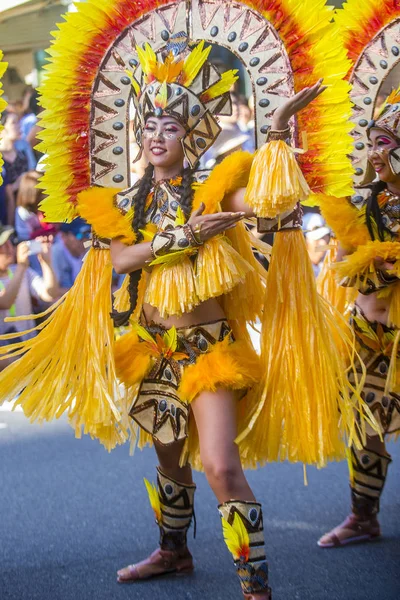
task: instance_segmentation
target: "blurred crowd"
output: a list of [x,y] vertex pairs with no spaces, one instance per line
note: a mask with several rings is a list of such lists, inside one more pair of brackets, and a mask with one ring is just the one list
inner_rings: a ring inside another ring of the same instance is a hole
[[[57,300],[72,286],[81,268],[91,234],[89,225],[79,218],[69,224],[53,224],[45,222],[39,207],[43,195],[38,185],[43,169],[44,161],[36,148],[40,129],[38,124],[39,104],[36,90],[28,89],[20,101],[9,104],[1,119],[4,128],[0,135],[0,148],[4,161],[2,172],[3,183],[0,187],[0,334],[20,332],[22,339],[34,335],[35,317]],[[232,94],[232,115],[220,117],[221,133],[215,144],[202,156],[201,169],[211,169],[235,150],[255,151],[254,121],[254,106],[245,97]],[[319,213],[305,214],[303,229],[308,250],[316,277],[320,270],[330,237],[330,232]],[[133,162],[138,150],[131,130],[130,152],[132,164],[131,169],[131,185],[142,176],[146,165],[143,159]],[[8,323],[4,318],[22,315],[34,315],[29,319]],[[6,366],[6,361],[0,361],[0,370]],[[116,286],[120,283],[116,277]]]

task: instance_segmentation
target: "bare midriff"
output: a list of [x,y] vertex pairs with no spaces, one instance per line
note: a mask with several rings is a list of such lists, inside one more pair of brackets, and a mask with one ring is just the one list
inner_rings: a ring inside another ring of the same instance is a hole
[[388,325],[389,308],[390,304],[390,299],[384,298],[378,298],[378,292],[376,292],[368,295],[358,294],[356,301],[357,305],[361,310],[369,322],[376,321],[385,325]]
[[225,314],[223,310],[216,299],[212,298],[198,305],[189,313],[185,313],[180,317],[172,316],[166,319],[162,318],[157,308],[153,307],[152,305],[146,304],[143,305],[143,312],[148,323],[152,321],[166,328],[170,328],[174,326],[177,328],[185,328],[214,321],[225,318]]

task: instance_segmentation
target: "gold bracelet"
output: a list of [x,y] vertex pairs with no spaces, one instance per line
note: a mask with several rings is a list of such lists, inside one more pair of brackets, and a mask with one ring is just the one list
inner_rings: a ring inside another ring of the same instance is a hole
[[282,130],[275,130],[269,129],[267,135],[266,141],[268,142],[272,141],[276,141],[280,140],[285,141],[291,137],[291,131],[289,125],[286,129]]

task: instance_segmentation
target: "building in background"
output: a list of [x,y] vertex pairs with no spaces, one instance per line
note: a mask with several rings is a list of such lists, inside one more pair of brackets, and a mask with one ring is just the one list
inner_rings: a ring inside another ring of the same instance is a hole
[[4,60],[10,64],[3,81],[6,98],[11,102],[21,99],[28,84],[35,87],[40,83],[41,75],[46,58],[45,51],[50,45],[51,33],[55,28],[55,24],[60,22],[61,15],[73,8],[72,0],[0,0],[0,46],[4,53]]

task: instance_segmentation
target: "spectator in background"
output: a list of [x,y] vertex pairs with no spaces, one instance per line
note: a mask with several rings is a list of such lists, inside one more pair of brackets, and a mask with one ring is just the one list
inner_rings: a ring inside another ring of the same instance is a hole
[[307,249],[313,268],[316,278],[320,272],[330,239],[330,231],[321,215],[317,213],[306,213],[303,218],[303,231],[305,238]]
[[35,169],[36,163],[32,150],[27,142],[20,139],[20,130],[18,116],[5,110],[1,117],[1,122],[4,127],[0,140],[0,151],[3,157],[7,184],[3,184],[5,190],[7,217],[7,225],[14,225],[15,207],[16,197],[20,181],[21,175],[31,169]]
[[238,100],[239,112],[238,118],[237,122],[239,127],[242,132],[247,133],[251,131],[251,127],[249,127],[249,124],[254,123],[253,118],[252,111],[245,96],[239,96]]
[[37,115],[39,111],[38,96],[38,90],[28,89],[24,97],[24,101],[26,108],[25,114],[21,118],[20,122],[21,130],[21,135],[23,139],[27,139],[30,132],[37,122]]
[[[27,242],[22,242],[15,248],[11,240],[14,231],[12,227],[0,225],[0,333],[22,332],[33,328],[35,324],[33,320],[18,321],[14,323],[7,323],[3,320],[8,316],[20,316],[32,314],[33,310],[32,299],[41,300],[45,302],[51,302],[57,297],[58,293],[57,283],[51,263],[51,240],[41,242],[41,251],[38,256],[42,268],[43,276],[41,277],[29,267],[29,246]],[[21,339],[27,339],[33,336],[34,332],[21,336]],[[6,366],[6,361],[0,361],[0,370]],[[0,342],[3,345],[8,342]]]
[[70,289],[74,283],[82,265],[82,261],[86,252],[85,241],[89,240],[91,235],[91,227],[83,220],[79,218],[68,224],[64,223],[60,226],[60,232],[57,240],[53,247],[53,263],[54,269],[60,288],[60,294],[64,293]]
[[37,234],[41,228],[41,222],[38,213],[38,206],[42,196],[42,191],[36,188],[41,174],[36,171],[29,171],[21,176],[19,189],[17,195],[17,204],[15,216],[15,229],[19,241],[23,241],[33,239]]

